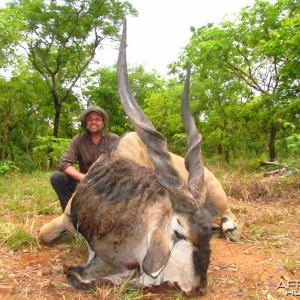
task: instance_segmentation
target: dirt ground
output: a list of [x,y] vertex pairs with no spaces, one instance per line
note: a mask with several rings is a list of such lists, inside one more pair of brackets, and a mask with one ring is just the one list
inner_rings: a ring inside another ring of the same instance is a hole
[[[238,219],[242,229],[242,236],[240,242],[230,242],[218,233],[214,235],[211,242],[212,250],[212,256],[208,274],[208,294],[203,297],[195,297],[195,299],[300,299],[300,233],[299,229],[300,219],[300,196],[298,191],[290,196],[285,195],[274,200],[245,201],[230,198],[231,207]],[[114,299],[118,299],[118,295],[112,295],[106,288],[100,288],[95,292],[85,292],[77,291],[69,285],[63,273],[63,264],[81,264],[85,262],[86,256],[82,249],[73,246],[71,238],[66,235],[50,245],[42,245],[31,249],[9,250],[5,247],[0,247],[0,299]],[[143,299],[185,299],[175,288],[164,287],[153,290],[143,292]],[[37,232],[41,225],[54,217],[55,216],[37,216],[34,230]],[[119,299],[133,299],[122,295]]]

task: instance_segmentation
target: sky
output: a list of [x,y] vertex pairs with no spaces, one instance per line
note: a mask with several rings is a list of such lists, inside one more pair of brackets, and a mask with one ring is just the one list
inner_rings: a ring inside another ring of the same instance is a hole
[[[128,0],[139,12],[139,17],[127,17],[127,61],[129,66],[133,66],[143,64],[147,72],[154,69],[163,75],[167,75],[167,65],[177,59],[181,49],[187,44],[192,34],[190,31],[191,26],[198,28],[210,22],[218,23],[226,17],[231,17],[239,13],[240,9],[246,6],[252,6],[256,0]],[[110,48],[100,53],[102,65],[111,65],[116,63],[118,53]]]
[[[148,72],[154,69],[159,73],[163,75],[167,75],[167,65],[173,62],[178,58],[180,51],[188,42],[191,36],[190,27],[198,28],[210,22],[218,23],[225,18],[233,18],[234,14],[238,14],[241,8],[254,4],[255,0],[128,0],[139,12],[138,17],[127,17],[127,61],[129,66],[143,65]],[[110,47],[104,47],[97,56],[101,66],[111,66],[117,62],[118,50]],[[0,0],[0,7],[4,5],[8,0]]]

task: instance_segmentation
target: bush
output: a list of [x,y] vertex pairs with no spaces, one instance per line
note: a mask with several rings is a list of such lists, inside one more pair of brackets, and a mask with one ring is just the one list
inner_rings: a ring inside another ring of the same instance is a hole
[[15,163],[13,161],[7,160],[2,160],[4,161],[0,161],[0,176],[3,176],[10,172],[14,171],[18,171],[19,169],[20,168],[16,167]]
[[63,153],[66,149],[69,143],[70,143],[70,139],[64,138],[58,138],[51,136],[37,136],[37,138],[38,146],[37,146],[33,149],[34,153],[34,158],[37,162],[38,166],[43,170],[49,170],[53,165],[57,165]]
[[186,134],[174,134],[169,141],[168,146],[169,151],[170,151],[179,155],[184,156],[185,156],[187,144],[187,138]]
[[286,137],[287,142],[287,146],[292,152],[296,152],[299,153],[300,151],[300,134],[293,134],[293,135],[287,138]]

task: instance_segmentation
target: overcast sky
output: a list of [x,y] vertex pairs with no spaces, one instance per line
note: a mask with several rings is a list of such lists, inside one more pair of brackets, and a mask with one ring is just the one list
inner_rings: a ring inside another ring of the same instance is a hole
[[[193,26],[197,28],[211,22],[217,23],[223,20],[225,16],[232,18],[234,14],[238,13],[242,7],[254,4],[255,0],[128,0],[139,12],[139,17],[129,17],[127,20],[127,42],[128,46],[127,51],[127,58],[129,66],[132,66],[140,64],[144,65],[147,71],[155,69],[162,74],[167,74],[167,65],[177,59],[180,51],[188,42],[191,36],[190,27]],[[117,50],[113,50],[110,48],[100,52],[100,59],[102,67],[106,65],[110,66],[117,62]],[[0,0],[0,8],[3,4],[9,0]]]
[[[254,4],[255,0],[128,0],[139,12],[139,17],[128,17],[127,32],[127,56],[128,64],[132,66],[139,64],[143,64],[148,72],[155,68],[161,74],[167,74],[167,65],[176,60],[180,51],[188,42],[191,36],[190,27],[194,26],[197,28],[210,22],[219,23],[225,16],[230,17],[239,12],[242,7]],[[114,64],[117,59],[117,53],[109,49],[104,52],[101,61],[106,61],[108,65]]]

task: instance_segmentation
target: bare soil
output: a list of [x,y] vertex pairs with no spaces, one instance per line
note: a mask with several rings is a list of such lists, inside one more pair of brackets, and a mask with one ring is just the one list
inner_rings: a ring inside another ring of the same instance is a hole
[[[300,194],[295,188],[293,193],[282,193],[278,198],[262,197],[249,201],[233,198],[229,199],[231,206],[239,221],[242,231],[242,236],[240,242],[231,242],[219,233],[214,234],[211,244],[212,248],[212,256],[208,274],[208,294],[203,297],[196,297],[193,299],[300,299],[300,233],[299,229],[300,219]],[[86,259],[86,253],[79,247],[74,246],[71,237],[66,234],[50,245],[41,245],[19,250],[10,250],[4,246],[0,247],[0,299],[128,299],[125,294],[121,297],[102,287],[95,292],[79,292],[69,285],[63,272],[63,265],[68,264],[83,264]],[[168,287],[162,287],[143,291],[143,299],[185,299],[177,289]],[[37,216],[33,231],[37,232],[41,225],[54,217],[55,216]],[[299,287],[283,288],[291,283]]]

